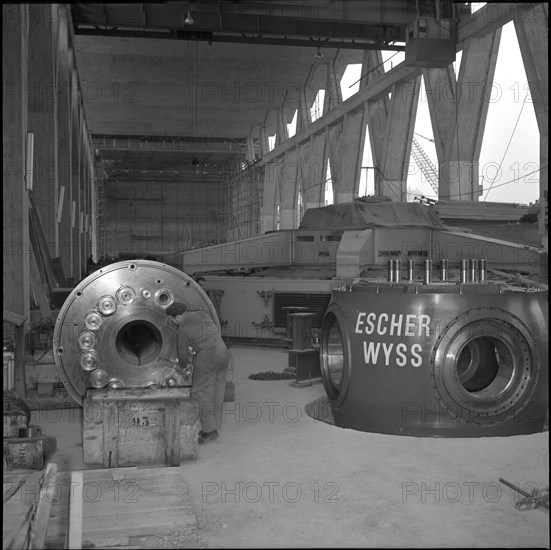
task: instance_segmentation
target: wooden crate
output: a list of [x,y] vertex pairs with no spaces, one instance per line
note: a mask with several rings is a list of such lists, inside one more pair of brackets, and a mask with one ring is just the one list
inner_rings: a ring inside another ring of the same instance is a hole
[[44,459],[55,451],[57,443],[56,438],[43,436],[38,437],[14,438],[3,438],[3,465],[5,470],[20,469],[36,469],[41,470],[44,465]]
[[197,456],[199,422],[197,402],[190,395],[190,388],[168,388],[142,389],[88,390],[83,405],[83,445],[84,463],[88,465],[100,465],[105,468],[146,464],[163,464],[176,466],[185,460],[195,460]]

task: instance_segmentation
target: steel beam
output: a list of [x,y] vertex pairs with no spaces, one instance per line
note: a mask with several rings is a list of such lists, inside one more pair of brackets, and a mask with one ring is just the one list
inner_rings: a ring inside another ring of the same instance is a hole
[[292,148],[306,140],[311,136],[323,131],[325,127],[333,125],[337,123],[343,118],[346,113],[353,111],[359,108],[363,108],[363,104],[367,101],[374,101],[384,96],[395,83],[402,82],[406,82],[420,75],[423,70],[419,67],[407,67],[402,63],[389,71],[379,80],[372,85],[360,90],[337,107],[312,123],[307,129],[297,134],[262,158],[259,162],[263,164],[270,162],[283,155],[285,151]]
[[104,151],[113,150],[166,152],[182,151],[183,152],[212,153],[236,153],[243,154],[246,148],[246,144],[245,140],[226,139],[222,140],[200,140],[196,138],[183,139],[176,137],[170,137],[160,140],[158,136],[97,136],[92,136],[92,143],[93,147]]
[[457,51],[464,49],[465,41],[472,37],[481,37],[494,32],[512,20],[517,20],[521,17],[519,9],[530,9],[540,4],[537,3],[515,3],[493,2],[487,4],[482,8],[470,16],[463,17],[458,26],[457,37]]
[[[215,34],[206,31],[200,32],[195,31],[191,32],[183,31],[176,32],[162,31],[125,30],[113,29],[104,30],[81,27],[77,27],[74,33],[78,35],[135,38],[171,40],[183,40],[204,41],[209,43],[242,43],[260,45],[272,45],[298,47],[317,47],[318,41],[314,41],[308,37],[302,38],[286,38],[268,37],[260,35],[233,35]],[[324,48],[357,50],[376,49],[381,49],[393,51],[404,51],[405,45],[383,42],[357,40],[353,41],[342,40],[338,41],[325,39],[321,43]]]
[[[379,49],[397,42],[405,42],[405,25],[414,14],[408,13],[407,2],[394,3],[394,9],[370,9],[365,4],[357,13],[355,19],[351,18],[350,9],[336,9],[334,14],[314,12],[301,5],[291,10],[287,7],[287,13],[280,14],[277,9],[270,9],[270,13],[248,13],[241,5],[236,8],[230,3],[225,2],[212,7],[204,4],[200,6],[194,5],[188,10],[180,6],[168,5],[155,5],[145,9],[144,5],[128,5],[125,10],[120,4],[115,6],[105,5],[105,9],[94,8],[94,5],[80,5],[74,9],[74,21],[78,33],[82,27],[101,33],[110,28],[129,30],[146,29],[153,32],[160,29],[178,34],[191,35],[216,33],[239,41],[247,38],[282,37],[285,42],[289,43],[289,39],[300,37],[311,43],[320,39],[325,40],[329,37],[375,44]],[[192,14],[193,24],[186,24],[185,19],[189,10]]]
[[[346,100],[340,106],[314,122],[306,129],[300,132],[262,158],[260,162],[264,163],[272,161],[289,149],[306,140],[311,136],[322,131],[325,126],[330,126],[338,122],[347,113],[355,110],[362,106],[367,101],[373,102],[385,96],[396,83],[411,81],[423,73],[421,67],[410,67],[402,63],[387,72],[380,78]],[[485,36],[515,17],[521,4],[501,4],[489,4],[474,14],[463,18],[458,27],[458,41],[456,51],[461,51],[467,38]],[[495,9],[499,9],[500,17],[492,16]]]

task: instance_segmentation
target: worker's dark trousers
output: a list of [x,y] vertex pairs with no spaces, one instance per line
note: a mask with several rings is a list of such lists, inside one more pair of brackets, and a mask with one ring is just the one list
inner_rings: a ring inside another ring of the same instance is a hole
[[231,354],[225,344],[199,351],[194,359],[193,386],[193,394],[198,402],[200,418],[203,432],[211,432],[220,428],[222,419],[222,406],[224,397],[227,372]]

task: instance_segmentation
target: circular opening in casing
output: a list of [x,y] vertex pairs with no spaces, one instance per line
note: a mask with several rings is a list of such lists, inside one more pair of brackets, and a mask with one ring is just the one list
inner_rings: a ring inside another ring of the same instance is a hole
[[502,391],[506,389],[514,378],[515,370],[515,362],[511,351],[504,342],[492,337],[481,336],[468,342],[460,352],[457,362],[457,373],[461,384],[466,391],[475,396],[479,397],[494,398],[499,396]]
[[342,335],[338,320],[332,313],[328,313],[324,321],[322,330],[321,347],[322,369],[322,375],[325,387],[328,394],[331,399],[335,399],[342,391],[345,364],[344,347]]
[[116,349],[122,359],[132,365],[140,366],[145,365],[156,359],[159,355],[162,348],[162,335],[156,326],[150,322],[145,320],[136,320],[128,323],[121,328],[116,337],[115,344]]

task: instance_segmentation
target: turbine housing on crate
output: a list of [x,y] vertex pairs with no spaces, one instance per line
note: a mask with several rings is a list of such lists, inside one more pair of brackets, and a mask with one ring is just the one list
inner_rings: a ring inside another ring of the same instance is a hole
[[372,282],[360,282],[334,292],[323,322],[320,348],[322,377],[337,426],[365,431],[399,435],[461,437],[500,436],[535,433],[543,430],[548,412],[548,292],[502,284],[480,283],[469,284],[441,283],[436,284]]
[[56,322],[53,340],[53,354],[58,373],[69,393],[81,405],[88,388],[138,388],[191,385],[191,361],[186,365],[177,365],[177,333],[170,323],[165,309],[174,302],[182,302],[192,309],[201,309],[207,312],[218,326],[219,322],[214,306],[205,293],[193,279],[176,268],[158,262],[142,260],[129,260],[112,264],[93,273],[74,288],[61,309]]

